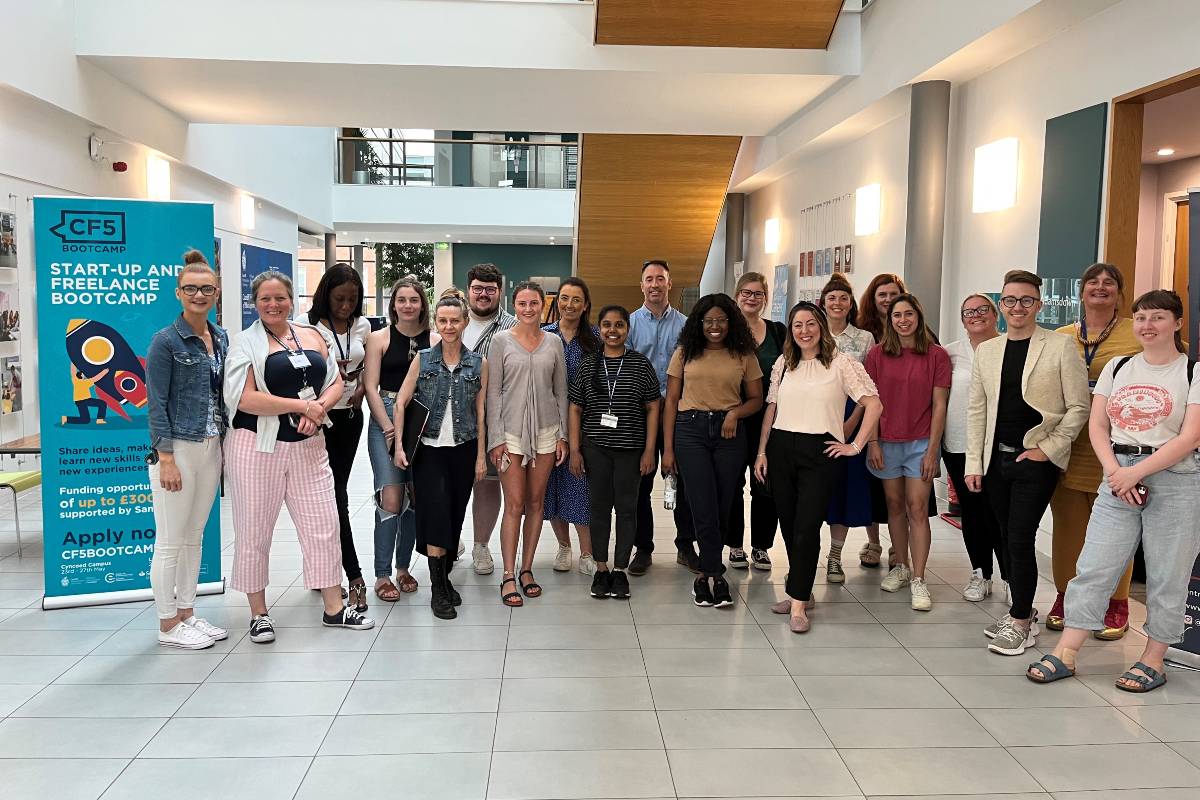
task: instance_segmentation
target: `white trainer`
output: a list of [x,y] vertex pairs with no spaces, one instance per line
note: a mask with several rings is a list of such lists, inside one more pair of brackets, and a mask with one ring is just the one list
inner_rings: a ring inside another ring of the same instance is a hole
[[596,571],[596,566],[594,558],[591,554],[580,555],[577,566],[578,572],[585,575],[594,575]]
[[565,546],[559,543],[558,548],[553,564],[553,570],[557,572],[565,572],[570,570],[572,565],[572,550],[569,546]]
[[168,632],[160,631],[158,635],[159,645],[194,650],[205,649],[213,646],[214,640],[210,637],[196,628],[180,622]]
[[182,622],[184,624],[194,628],[207,636],[215,642],[227,639],[229,634],[227,630],[216,626],[210,623],[205,619],[193,615]]
[[880,588],[884,591],[891,592],[896,592],[911,582],[911,572],[909,568],[902,564],[898,564],[892,567],[880,584]]
[[494,560],[486,544],[476,542],[473,547],[472,552],[473,567],[476,574],[482,575],[491,574],[494,569]]
[[992,580],[983,578],[981,570],[975,569],[962,593],[965,600],[972,602],[980,602],[990,596],[992,589]]
[[911,609],[921,611],[928,611],[932,610],[932,601],[929,589],[924,579],[918,578],[913,578],[910,583],[911,599]]

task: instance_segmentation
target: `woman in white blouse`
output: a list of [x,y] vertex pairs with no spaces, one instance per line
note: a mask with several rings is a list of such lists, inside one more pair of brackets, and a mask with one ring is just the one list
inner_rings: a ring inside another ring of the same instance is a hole
[[[810,627],[807,611],[820,552],[820,532],[833,487],[834,474],[830,459],[860,454],[874,434],[882,409],[875,386],[860,363],[836,349],[824,311],[811,302],[799,302],[788,315],[789,336],[783,353],[773,367],[755,470],[758,479],[769,482],[777,505],[790,567],[786,582],[787,598],[771,607],[775,613],[790,614],[790,629],[795,633],[806,633]],[[864,407],[863,420],[855,438],[847,444],[843,423],[847,397]]]

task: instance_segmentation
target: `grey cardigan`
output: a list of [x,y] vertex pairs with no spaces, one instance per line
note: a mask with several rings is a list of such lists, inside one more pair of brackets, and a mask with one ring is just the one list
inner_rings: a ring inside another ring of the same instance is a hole
[[505,442],[506,434],[516,437],[528,459],[534,457],[538,430],[558,426],[560,439],[565,439],[567,431],[568,388],[565,358],[561,340],[558,336],[544,334],[541,342],[532,353],[516,341],[511,330],[498,332],[492,340],[488,349],[487,430],[487,445],[489,450]]

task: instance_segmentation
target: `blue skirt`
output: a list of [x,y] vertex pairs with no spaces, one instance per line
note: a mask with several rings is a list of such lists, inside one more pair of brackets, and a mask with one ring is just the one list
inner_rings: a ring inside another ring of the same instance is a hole
[[[874,517],[869,473],[866,463],[866,451],[852,457],[839,458],[834,461],[836,471],[833,488],[826,514],[826,523],[833,525],[841,525],[850,528],[863,527],[876,521]],[[848,419],[858,404],[848,399],[844,419]]]
[[543,520],[560,519],[572,524],[586,525],[590,524],[590,512],[588,483],[586,478],[577,478],[569,471],[568,462],[554,467],[548,479],[544,501]]

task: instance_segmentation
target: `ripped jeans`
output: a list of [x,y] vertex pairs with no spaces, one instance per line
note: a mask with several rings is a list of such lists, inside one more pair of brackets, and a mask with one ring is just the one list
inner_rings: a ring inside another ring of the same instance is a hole
[[[375,525],[374,530],[374,570],[376,578],[391,577],[394,556],[394,564],[397,569],[407,569],[410,565],[416,539],[415,513],[407,492],[407,486],[411,480],[410,472],[396,467],[392,457],[388,452],[386,435],[371,415],[367,437],[368,453],[374,477]],[[385,486],[399,486],[405,489],[399,515],[382,510],[380,503],[382,491]],[[388,417],[392,417],[394,399],[383,393],[382,398]]]

